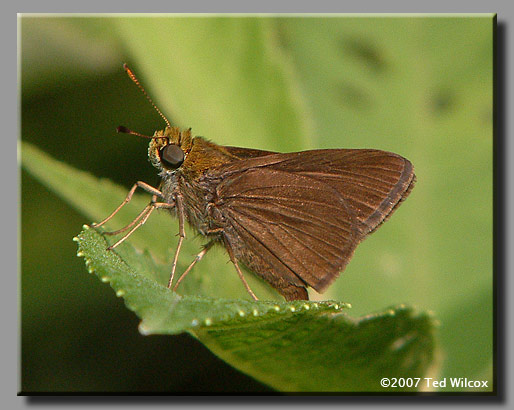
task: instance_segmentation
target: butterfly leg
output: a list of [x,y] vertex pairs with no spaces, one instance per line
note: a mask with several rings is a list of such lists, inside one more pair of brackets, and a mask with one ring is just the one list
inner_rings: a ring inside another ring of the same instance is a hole
[[[180,283],[185,277],[192,269],[195,265],[198,261],[199,262],[212,246],[215,242],[213,240],[206,245],[202,251],[197,254],[195,258],[189,266],[183,273],[177,281],[172,291],[176,291]],[[169,283],[168,288],[172,287]]]
[[243,275],[243,274],[240,268],[237,260],[230,245],[226,239],[225,243],[227,251],[231,260],[235,267],[238,274],[246,289],[253,299],[256,301],[259,299],[257,297],[251,289]]
[[155,204],[157,199],[156,195],[153,195],[151,202],[146,206],[134,220],[124,227],[116,231],[104,232],[105,235],[116,235],[121,233],[129,229],[135,224],[143,217],[146,216],[146,213],[150,212],[150,209],[153,205],[154,202]]
[[100,227],[114,217],[121,209],[125,205],[131,200],[135,190],[139,187],[152,194],[156,197],[162,198],[163,196],[161,191],[142,181],[137,181],[133,186],[127,195],[125,199],[112,214],[99,223],[94,223],[90,226],[95,227]]
[[114,244],[108,247],[107,250],[112,250],[127,239],[132,233],[145,223],[151,214],[155,209],[162,208],[167,208],[167,209],[175,207],[175,203],[167,203],[151,202],[130,224],[114,233],[122,232],[133,226],[131,230]]
[[168,283],[168,288],[170,289],[172,284],[176,268],[181,247],[186,235],[185,232],[185,216],[184,209],[183,198],[179,193],[175,199],[177,210],[177,214],[179,222],[179,239],[175,253],[173,261],[171,274]]

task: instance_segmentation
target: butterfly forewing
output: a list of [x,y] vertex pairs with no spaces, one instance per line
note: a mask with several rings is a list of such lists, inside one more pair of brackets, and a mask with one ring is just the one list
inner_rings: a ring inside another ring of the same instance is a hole
[[288,154],[290,157],[279,163],[271,165],[277,169],[283,169],[314,178],[330,185],[342,195],[348,205],[355,213],[359,221],[365,224],[368,232],[373,231],[390,213],[393,209],[408,193],[414,180],[413,168],[410,162],[399,155],[379,150],[319,150]]

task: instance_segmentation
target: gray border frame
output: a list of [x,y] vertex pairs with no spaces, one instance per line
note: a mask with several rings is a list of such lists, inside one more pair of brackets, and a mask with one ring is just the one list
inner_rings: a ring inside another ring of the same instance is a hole
[[[101,12],[157,12],[250,13],[254,12],[281,13],[332,13],[336,12],[355,13],[489,13],[498,12],[497,63],[495,98],[495,216],[496,230],[495,239],[497,290],[497,344],[498,397],[475,397],[467,394],[460,396],[415,397],[395,396],[391,397],[371,396],[365,397],[267,398],[257,399],[241,397],[157,398],[146,397],[141,399],[108,397],[101,398],[55,398],[47,397],[33,398],[15,397],[18,390],[19,331],[18,316],[10,315],[4,319],[4,344],[2,350],[1,382],[3,402],[13,409],[35,406],[54,406],[71,407],[79,404],[84,408],[101,408],[114,405],[142,408],[151,404],[159,406],[183,406],[234,405],[241,406],[247,403],[256,406],[292,405],[297,406],[358,404],[367,406],[404,403],[411,406],[421,402],[429,407],[454,404],[513,405],[512,395],[509,391],[513,384],[511,377],[514,366],[514,358],[507,346],[514,346],[512,318],[514,304],[511,297],[514,293],[513,257],[510,252],[514,225],[509,211],[514,208],[513,187],[513,166],[509,159],[514,157],[514,148],[511,139],[510,105],[514,89],[507,73],[512,73],[513,62],[511,25],[514,18],[513,3],[506,0],[492,0],[485,2],[475,0],[463,2],[435,0],[425,3],[402,0],[352,2],[347,4],[321,0],[314,3],[303,1],[263,1],[257,3],[224,0],[213,3],[205,1],[172,2],[162,0],[130,4],[119,1],[108,3],[97,1],[71,4],[62,0],[49,0],[43,4],[30,1],[8,4],[2,7],[2,20],[7,20],[1,26],[4,33],[2,37],[3,48],[8,56],[16,41],[10,41],[17,12]],[[5,312],[12,312],[14,303],[18,306],[17,294],[11,290],[19,285],[14,272],[18,272],[18,202],[13,201],[9,199],[3,202],[3,242],[4,278],[7,282],[3,287],[2,303]],[[1,95],[5,101],[2,112],[7,120],[7,135],[19,135],[19,112],[18,75],[16,82],[7,80],[12,69],[9,64],[3,64],[4,87],[8,90]],[[13,179],[12,168],[18,168],[12,150],[6,148],[2,153],[1,167],[3,188],[7,192],[15,192],[19,202],[19,171]]]

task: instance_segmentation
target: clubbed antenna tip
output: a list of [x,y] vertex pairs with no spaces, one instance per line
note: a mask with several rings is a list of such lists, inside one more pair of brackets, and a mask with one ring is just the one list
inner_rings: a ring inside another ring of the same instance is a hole
[[123,133],[130,134],[146,138],[150,139],[154,138],[153,137],[145,135],[142,134],[131,130],[124,126],[118,126],[116,130],[119,133]]

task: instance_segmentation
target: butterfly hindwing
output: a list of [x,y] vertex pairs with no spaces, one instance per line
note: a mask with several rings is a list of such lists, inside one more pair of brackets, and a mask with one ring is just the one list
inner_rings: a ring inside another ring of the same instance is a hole
[[[321,292],[334,279],[348,261],[360,239],[361,234],[356,225],[355,215],[348,208],[340,194],[329,185],[308,177],[264,167],[247,170],[221,183],[218,187],[217,192],[219,201],[216,205],[224,217],[228,228],[226,232],[230,241],[237,244],[239,239],[252,250],[252,254],[247,256],[248,250],[241,252],[241,260],[255,271],[255,263],[251,258],[264,259],[257,264],[270,264],[269,275],[278,274],[279,278],[296,285],[308,285]],[[237,235],[239,238],[230,238],[230,235]],[[257,272],[264,276],[269,272]]]

